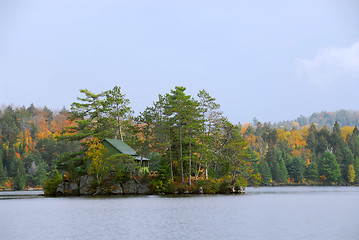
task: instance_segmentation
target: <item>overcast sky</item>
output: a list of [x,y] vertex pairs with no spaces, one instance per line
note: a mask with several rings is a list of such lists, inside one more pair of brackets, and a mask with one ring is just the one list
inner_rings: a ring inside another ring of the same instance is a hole
[[154,1],[86,0],[46,0],[20,1],[0,0],[0,105],[28,106],[32,103],[38,107],[46,106],[52,109],[70,108],[70,104],[80,95],[79,89],[86,89],[98,93],[118,85],[130,100],[132,108],[138,113],[157,100],[157,95],[167,93],[176,86],[186,86],[188,94],[194,96],[203,88],[216,98],[226,116],[234,123],[252,122],[253,116],[263,122],[295,119],[300,115],[309,116],[312,112],[333,111],[343,109],[359,110],[359,1],[337,0],[260,1],[160,0]]

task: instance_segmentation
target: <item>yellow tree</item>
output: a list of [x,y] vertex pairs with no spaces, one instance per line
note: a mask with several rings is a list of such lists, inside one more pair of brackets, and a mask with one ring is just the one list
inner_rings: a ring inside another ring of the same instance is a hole
[[97,184],[100,185],[104,179],[105,174],[103,173],[109,172],[108,164],[106,164],[106,160],[105,158],[106,150],[104,146],[103,146],[98,138],[93,138],[92,140],[87,142],[87,144],[86,144],[88,148],[86,152],[85,151],[86,160],[87,158],[90,162],[89,174],[94,176]]
[[341,131],[341,135],[345,142],[347,142],[347,138],[348,134],[351,135],[355,127],[349,126],[345,126],[343,127],[342,127]]
[[351,163],[348,167],[348,181],[349,183],[353,183],[355,179],[356,173],[355,175],[354,165],[352,164]]

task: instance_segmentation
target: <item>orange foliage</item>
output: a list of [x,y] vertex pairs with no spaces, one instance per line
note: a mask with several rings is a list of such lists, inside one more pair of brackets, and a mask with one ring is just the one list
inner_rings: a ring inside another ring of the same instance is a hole
[[49,137],[51,134],[50,128],[48,123],[46,122],[46,118],[44,114],[40,114],[42,115],[38,115],[36,119],[36,122],[38,129],[37,137],[38,139],[45,138]]
[[56,136],[60,135],[64,128],[74,126],[75,124],[75,122],[71,122],[71,121],[67,119],[69,115],[68,113],[59,113],[53,117],[53,121],[51,123],[51,132]]
[[240,131],[242,136],[243,136],[247,129],[251,124],[249,123],[244,123],[242,126],[241,131]]
[[11,176],[7,182],[4,183],[6,184],[4,184],[6,189],[11,189],[12,187],[12,179]]

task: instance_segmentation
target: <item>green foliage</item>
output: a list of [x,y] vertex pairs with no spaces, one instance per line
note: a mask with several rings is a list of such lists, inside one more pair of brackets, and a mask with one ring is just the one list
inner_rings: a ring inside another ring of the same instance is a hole
[[218,179],[218,185],[219,185],[218,189],[218,193],[224,194],[228,194],[232,192],[230,191],[234,189],[233,187],[232,180],[231,176],[226,176],[228,177]]
[[126,118],[127,114],[131,113],[131,109],[128,107],[129,101],[121,91],[120,87],[115,86],[112,90],[105,91],[98,94],[93,93],[86,89],[79,90],[86,96],[82,97],[78,97],[78,102],[71,103],[70,120],[76,122],[76,126],[67,127],[60,138],[71,141],[77,141],[92,137],[96,137],[100,139],[120,137],[122,140],[122,125]]
[[157,172],[157,176],[152,180],[150,186],[153,193],[173,193],[175,192],[175,188],[172,182],[171,178],[170,169],[168,165],[167,160],[163,159],[161,159],[160,164],[160,166]]
[[[149,170],[152,171],[158,171],[160,169],[161,163],[161,157],[158,153],[154,152],[152,153],[151,153],[149,157],[150,160],[149,165],[150,163],[149,168]],[[170,169],[169,170],[170,172]]]
[[272,178],[271,172],[267,162],[264,160],[260,162],[258,166],[259,172],[261,176],[262,181],[261,182],[262,185],[269,185],[271,184]]
[[305,167],[305,163],[303,159],[300,157],[294,157],[288,168],[288,173],[290,178],[295,179],[293,180],[297,183],[299,183],[303,181]]
[[317,182],[319,181],[319,175],[318,166],[316,162],[311,162],[306,168],[304,174],[305,178],[310,181]]
[[48,196],[54,196],[56,195],[56,191],[58,186],[62,181],[62,177],[60,173],[55,169],[47,180],[45,181],[44,186],[44,194]]
[[288,173],[287,168],[284,161],[282,154],[282,152],[278,149],[276,153],[277,153],[277,158],[278,166],[279,170],[277,175],[276,180],[279,183],[287,183],[288,177]]
[[13,189],[16,190],[23,190],[25,186],[25,169],[23,164],[21,160],[16,158],[13,162],[14,163],[12,171],[13,171],[14,181]]
[[334,154],[328,151],[325,151],[322,156],[319,160],[318,166],[319,168],[319,173],[321,178],[323,182],[328,184],[337,183],[341,175],[340,167],[339,166],[338,162],[337,162]]
[[359,183],[359,157],[355,158],[353,166],[354,167],[355,175],[356,173],[354,183]]
[[1,151],[0,154],[0,187],[7,179],[7,175],[5,170],[3,166],[3,160],[2,162]]
[[[196,99],[187,94],[185,87],[176,87],[167,94],[159,95],[158,101],[134,118],[127,99],[118,86],[114,88],[100,93],[93,93],[86,89],[80,90],[81,96],[71,106],[71,112],[64,110],[56,114],[46,107],[39,109],[33,106],[16,108],[9,106],[0,110],[0,186],[12,179],[12,188],[22,189],[26,186],[41,185],[45,178],[45,174],[55,168],[67,172],[66,176],[72,181],[83,175],[98,175],[97,185],[103,185],[110,181],[124,182],[135,175],[140,174],[133,160],[126,156],[112,157],[104,155],[97,169],[94,168],[94,156],[88,157],[89,147],[86,143],[97,137],[100,141],[104,138],[120,138],[133,147],[140,156],[151,158],[149,170],[162,172],[151,181],[157,192],[174,192],[175,187],[196,192],[196,180],[208,192],[217,192],[248,184],[257,185],[259,181],[264,185],[287,183],[288,177],[295,182],[302,182],[305,178],[311,183],[315,184],[321,181],[326,184],[338,183],[351,184],[359,184],[359,129],[346,126],[341,129],[339,125],[358,125],[353,123],[357,115],[347,111],[314,114],[309,118],[301,117],[295,122],[276,125],[260,122],[255,117],[253,125],[233,125],[220,113],[220,107],[204,89],[199,92]],[[326,151],[332,151],[335,161],[331,159]],[[323,123],[334,128],[322,127]],[[57,137],[64,127],[63,135]],[[336,169],[339,165],[339,175]],[[312,124],[301,128],[305,124]]]
[[206,180],[199,180],[197,184],[202,187],[203,191],[203,193],[208,194],[215,194],[219,192],[219,185],[218,180],[214,179],[210,179]]
[[54,139],[50,137],[46,138],[43,138],[38,141],[35,148],[40,155],[41,158],[46,162],[47,170],[49,171],[53,169],[54,167],[54,162],[57,158],[59,154],[57,150],[57,148],[58,142]]
[[[353,154],[352,154],[351,150],[347,147],[345,147],[342,151],[343,155],[343,158],[341,166],[341,174],[343,178],[343,180],[347,183],[351,183],[355,180],[349,178],[353,176],[353,173],[354,173],[354,178],[355,178],[354,162]],[[349,168],[350,164],[352,166],[351,171],[354,171],[350,173],[349,172]]]
[[47,173],[45,169],[46,164],[43,161],[39,163],[37,167],[37,170],[34,175],[32,179],[34,187],[35,186],[39,186],[43,185],[47,177],[46,174]]

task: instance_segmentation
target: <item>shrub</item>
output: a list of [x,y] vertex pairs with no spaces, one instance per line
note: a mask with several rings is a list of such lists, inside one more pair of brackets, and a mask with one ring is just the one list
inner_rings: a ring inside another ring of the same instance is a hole
[[56,190],[59,184],[61,184],[62,180],[62,177],[60,173],[55,169],[51,175],[51,177],[45,181],[44,186],[44,194],[48,196],[55,196],[56,194]]
[[214,179],[210,179],[208,180],[202,180],[198,181],[198,186],[202,186],[203,190],[203,193],[208,194],[214,194],[218,193],[219,189],[218,181]]

